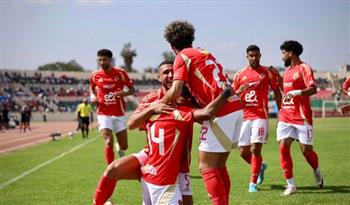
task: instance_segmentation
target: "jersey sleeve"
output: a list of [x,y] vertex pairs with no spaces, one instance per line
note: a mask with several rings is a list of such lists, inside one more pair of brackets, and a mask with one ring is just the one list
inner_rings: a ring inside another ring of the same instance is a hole
[[302,65],[302,70],[301,70],[303,77],[304,82],[306,87],[311,87],[309,86],[315,85],[316,87],[316,83],[315,81],[313,72],[310,66],[309,66],[305,64]]
[[239,77],[238,78],[239,73],[238,72],[234,75],[233,79],[232,86],[235,91],[236,91],[239,89],[239,85],[240,86],[238,81]]
[[190,59],[186,56],[183,54],[181,53],[177,55],[175,60],[173,69],[174,71],[174,76],[173,80],[182,80],[186,82],[188,81],[189,69],[190,63]]
[[129,88],[131,88],[133,86],[133,82],[129,76],[125,71],[122,71],[121,74],[123,81],[124,84]]
[[95,87],[96,85],[96,78],[95,80],[96,77],[95,72],[91,74],[90,77],[89,81],[90,85],[90,87]]

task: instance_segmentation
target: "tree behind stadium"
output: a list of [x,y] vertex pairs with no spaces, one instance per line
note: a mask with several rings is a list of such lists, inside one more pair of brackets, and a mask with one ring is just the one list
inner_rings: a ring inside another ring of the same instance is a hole
[[42,66],[39,66],[38,69],[40,71],[84,71],[84,68],[80,65],[74,60],[72,60],[67,63],[63,62],[58,62],[46,64]]

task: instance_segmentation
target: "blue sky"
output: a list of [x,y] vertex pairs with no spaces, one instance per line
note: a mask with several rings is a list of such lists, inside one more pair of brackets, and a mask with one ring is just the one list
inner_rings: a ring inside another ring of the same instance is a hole
[[121,65],[123,61],[119,54],[124,44],[130,41],[137,54],[133,66],[139,70],[149,66],[157,66],[162,59],[161,52],[170,51],[170,47],[163,37],[164,27],[172,21],[178,19],[190,21],[196,27],[196,39],[194,43],[195,47],[199,46],[212,52],[226,70],[238,70],[247,64],[245,49],[249,44],[256,44],[260,47],[262,54],[261,64],[266,65],[283,65],[279,47],[284,40],[297,40],[304,45],[304,51],[301,58],[317,70],[338,70],[341,64],[350,64],[350,0],[334,1],[162,1],[29,1],[1,0],[1,68],[33,70],[39,66],[50,62],[75,60],[84,67],[91,70],[96,69],[96,51],[101,48],[108,48],[112,50],[116,58],[116,64]]

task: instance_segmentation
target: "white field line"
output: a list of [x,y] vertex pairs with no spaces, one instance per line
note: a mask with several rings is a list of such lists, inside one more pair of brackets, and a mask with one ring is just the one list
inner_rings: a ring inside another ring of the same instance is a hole
[[99,138],[100,137],[95,137],[81,144],[76,146],[69,150],[39,165],[27,171],[26,171],[19,175],[13,178],[8,181],[1,184],[0,185],[0,190],[6,187],[11,184],[12,184],[30,174],[36,171],[45,166],[50,164],[55,161],[79,149],[89,143]]

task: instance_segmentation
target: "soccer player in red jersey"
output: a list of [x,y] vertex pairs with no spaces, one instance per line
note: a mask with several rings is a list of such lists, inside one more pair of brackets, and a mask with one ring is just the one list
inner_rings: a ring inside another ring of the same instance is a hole
[[[348,76],[345,81],[342,87],[342,92],[346,95],[350,96],[350,76]],[[340,109],[340,113],[344,116],[349,114],[350,112],[350,105],[348,104],[343,106]]]
[[[101,68],[97,71],[93,72],[90,77],[90,95],[91,101],[97,105],[97,116],[100,130],[105,140],[105,159],[108,164],[114,161],[113,140],[113,131],[116,135],[116,137],[119,147],[118,153],[120,157],[124,156],[128,146],[127,139],[127,128],[125,114],[125,106],[124,97],[133,94],[135,91],[132,81],[124,70],[120,68],[112,67],[111,63],[113,54],[109,49],[102,49],[97,52],[98,62]],[[127,88],[127,91],[124,89]]]
[[314,95],[317,91],[315,80],[311,67],[302,61],[299,56],[303,53],[303,46],[297,41],[290,40],[284,42],[280,47],[282,54],[282,58],[287,68],[283,78],[283,91],[285,95],[283,95],[281,108],[279,114],[279,121],[277,125],[277,140],[280,146],[280,162],[284,177],[287,182],[287,186],[285,190],[281,195],[286,196],[296,193],[296,187],[293,176],[293,164],[290,151],[290,147],[294,140],[298,140],[300,144],[301,150],[306,160],[312,168],[318,188],[323,186],[323,178],[320,171],[318,156],[313,148],[313,130],[312,113],[309,96]]
[[233,87],[237,94],[239,94],[244,106],[244,120],[242,125],[238,144],[241,156],[251,167],[251,177],[248,189],[249,192],[257,192],[257,181],[260,185],[264,178],[264,172],[267,166],[263,161],[261,154],[262,145],[267,142],[268,124],[268,97],[269,87],[273,90],[278,108],[280,108],[281,98],[281,93],[279,87],[278,80],[274,73],[270,71],[270,69],[264,66],[260,65],[260,61],[261,55],[259,47],[255,45],[250,45],[247,49],[247,57],[249,65],[237,72],[233,79]]
[[[174,21],[166,27],[164,36],[171,46],[176,55],[174,66],[174,80],[172,86],[165,96],[162,102],[169,103],[174,102],[180,95],[184,84],[187,84],[192,96],[196,99],[197,103],[202,107],[206,106],[218,96],[226,86],[230,86],[227,78],[223,71],[222,66],[218,63],[213,55],[207,51],[199,48],[193,48],[194,35],[195,29],[191,24],[185,21]],[[227,101],[223,107],[219,110],[214,119],[202,122],[202,126],[199,149],[199,166],[206,189],[213,204],[228,204],[229,193],[230,189],[230,179],[226,167],[226,162],[231,150],[237,142],[242,121],[243,115],[243,106],[238,96],[234,94]]]
[[[96,205],[104,204],[112,194],[117,181],[124,179],[134,179],[140,180],[141,167],[144,163],[148,155],[147,147],[138,153],[132,154],[116,160],[109,165],[102,176],[95,193],[94,200]],[[134,113],[129,117],[128,124],[129,129],[134,129],[138,128],[145,129],[144,124],[149,114],[152,114],[165,112],[169,113],[175,109],[165,104],[160,105],[156,103],[152,104],[154,102],[163,98],[164,94],[171,86],[173,78],[173,68],[172,70],[173,62],[171,61],[163,61],[158,68],[158,79],[161,83],[161,87],[157,92],[152,92],[143,98]],[[188,153],[184,152],[183,159],[181,161],[181,165],[178,184],[179,183],[183,201],[183,205],[193,205],[191,182],[189,175],[189,160],[187,156],[190,152],[192,144],[191,138],[188,142]],[[192,136],[192,130],[187,130],[190,131],[189,135]]]

